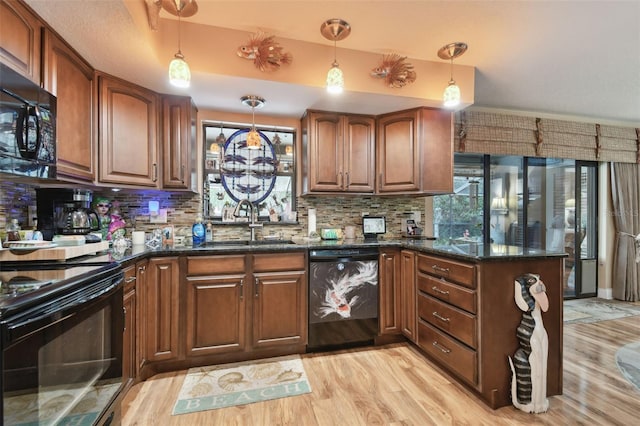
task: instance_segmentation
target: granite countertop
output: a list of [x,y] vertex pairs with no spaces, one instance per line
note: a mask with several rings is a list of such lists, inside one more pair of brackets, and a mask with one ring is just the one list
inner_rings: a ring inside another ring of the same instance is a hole
[[306,241],[298,240],[294,243],[290,241],[269,241],[261,240],[253,243],[246,241],[220,241],[197,247],[189,246],[170,246],[153,249],[143,246],[133,246],[121,253],[110,250],[112,259],[121,263],[126,263],[150,256],[203,255],[212,254],[256,252],[298,251],[316,249],[361,248],[365,247],[390,248],[404,248],[428,254],[442,255],[448,257],[468,261],[505,261],[516,259],[556,257],[567,257],[565,252],[551,252],[539,249],[524,248],[500,244],[492,244],[488,245],[471,242],[456,242],[448,244],[444,244],[431,240],[397,239],[370,241],[362,239],[353,240],[332,240]]

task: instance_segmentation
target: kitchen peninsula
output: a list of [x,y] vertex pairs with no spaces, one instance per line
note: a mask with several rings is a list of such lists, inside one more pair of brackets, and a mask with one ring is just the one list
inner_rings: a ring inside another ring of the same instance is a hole
[[[538,273],[545,284],[550,305],[543,317],[549,340],[547,396],[562,394],[562,275],[564,254],[502,245],[483,245],[469,242],[445,245],[423,240],[381,240],[374,242],[355,240],[351,242],[340,241],[302,242],[281,241],[252,243],[224,241],[201,247],[168,247],[151,250],[138,246],[111,255],[122,264],[131,287],[125,290],[125,301],[135,313],[134,322],[137,333],[129,333],[129,376],[133,380],[144,380],[157,373],[202,365],[306,352],[308,304],[307,270],[309,250],[331,247],[350,248],[374,247],[379,249],[379,327],[376,345],[407,339],[420,348],[424,354],[493,408],[509,405],[511,376],[507,358],[517,350],[516,330],[522,314],[514,302],[514,280],[525,273]],[[281,290],[270,292],[269,283],[279,285]]]

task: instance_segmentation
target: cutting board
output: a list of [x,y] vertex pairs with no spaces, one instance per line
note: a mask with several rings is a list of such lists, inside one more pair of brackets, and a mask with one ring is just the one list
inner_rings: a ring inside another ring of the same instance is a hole
[[79,246],[61,246],[30,251],[12,251],[7,248],[0,250],[0,261],[62,261],[80,256],[96,254],[99,252],[109,249],[109,241],[103,241],[98,243],[86,244]]

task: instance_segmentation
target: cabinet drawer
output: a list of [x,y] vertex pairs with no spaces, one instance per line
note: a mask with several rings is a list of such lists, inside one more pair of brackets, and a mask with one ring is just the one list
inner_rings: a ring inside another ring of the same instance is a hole
[[418,272],[417,277],[419,290],[436,298],[444,301],[471,313],[477,313],[477,292],[448,282],[442,278],[437,278]]
[[464,263],[442,258],[423,255],[418,255],[418,270],[425,273],[439,277],[445,278],[450,281],[453,281],[470,288],[475,288],[476,284],[475,279],[475,269],[474,265]]
[[305,256],[304,252],[283,253],[277,253],[255,254],[253,257],[253,268],[254,272],[274,272],[283,271],[304,270],[306,266]]
[[418,329],[419,336],[418,338],[419,346],[430,355],[441,362],[445,367],[454,372],[464,380],[474,385],[477,385],[477,355],[475,351],[459,343],[422,320],[419,320]]
[[477,348],[476,317],[429,296],[421,293],[418,296],[418,313],[419,317],[471,347]]
[[245,273],[245,255],[220,255],[218,256],[209,256],[187,257],[187,275],[191,276],[200,275],[210,275],[233,274]]

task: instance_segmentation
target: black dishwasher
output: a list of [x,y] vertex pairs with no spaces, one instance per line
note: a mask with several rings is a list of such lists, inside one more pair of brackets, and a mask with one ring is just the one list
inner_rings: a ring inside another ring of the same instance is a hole
[[309,256],[309,324],[307,349],[311,351],[328,350],[355,346],[372,344],[378,330],[378,257],[379,253],[377,248],[362,248],[348,249],[325,249],[311,250]]

